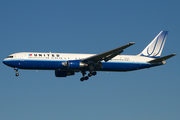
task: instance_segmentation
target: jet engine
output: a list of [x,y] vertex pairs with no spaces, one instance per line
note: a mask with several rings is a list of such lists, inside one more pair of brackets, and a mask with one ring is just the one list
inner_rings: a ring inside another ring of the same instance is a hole
[[73,71],[63,71],[55,70],[55,76],[58,77],[64,77],[74,75],[76,73]]
[[89,65],[85,63],[84,63],[79,60],[70,60],[66,62],[61,63],[63,64],[61,65],[67,66],[68,69],[77,69],[81,68],[86,67]]

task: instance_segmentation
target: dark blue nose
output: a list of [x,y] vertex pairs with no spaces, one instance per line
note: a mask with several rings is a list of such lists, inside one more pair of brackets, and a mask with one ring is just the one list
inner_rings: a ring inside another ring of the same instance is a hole
[[4,59],[2,62],[6,65],[8,65],[8,61]]
[[6,64],[6,61],[5,60],[1,61],[5,64]]
[[12,60],[6,60],[5,58],[2,62],[6,65],[12,67],[14,67],[14,64]]

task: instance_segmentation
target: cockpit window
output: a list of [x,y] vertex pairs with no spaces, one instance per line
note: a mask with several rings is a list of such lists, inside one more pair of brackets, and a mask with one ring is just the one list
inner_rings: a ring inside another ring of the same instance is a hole
[[13,58],[13,56],[9,56],[6,58]]

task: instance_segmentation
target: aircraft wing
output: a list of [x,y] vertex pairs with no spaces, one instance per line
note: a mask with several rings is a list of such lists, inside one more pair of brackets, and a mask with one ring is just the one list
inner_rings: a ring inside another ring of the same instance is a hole
[[155,59],[155,60],[148,61],[148,63],[156,63],[161,62],[170,58],[178,54],[172,54],[170,55],[169,55]]
[[124,49],[136,43],[132,42],[131,42],[125,45],[111,50],[103,53],[92,56],[88,58],[83,59],[82,62],[84,62],[89,63],[87,64],[94,62],[92,63],[104,60],[105,62],[109,61],[109,60],[123,52]]

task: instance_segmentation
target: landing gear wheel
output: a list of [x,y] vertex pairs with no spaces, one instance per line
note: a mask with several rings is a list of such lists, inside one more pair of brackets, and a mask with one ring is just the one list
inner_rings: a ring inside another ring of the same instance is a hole
[[86,77],[82,77],[80,80],[82,83],[84,80],[88,80],[90,78],[87,76]]
[[88,76],[91,77],[92,75],[92,73],[89,73]]
[[85,77],[82,77],[80,80],[82,83],[85,79]]
[[83,78],[86,80],[88,80],[90,78],[87,76]]
[[19,73],[14,74],[18,77],[19,75]]
[[14,69],[16,73],[16,74],[14,75],[18,77],[19,75],[18,70],[19,69],[15,67]]
[[91,74],[94,76],[98,73],[95,71]]

